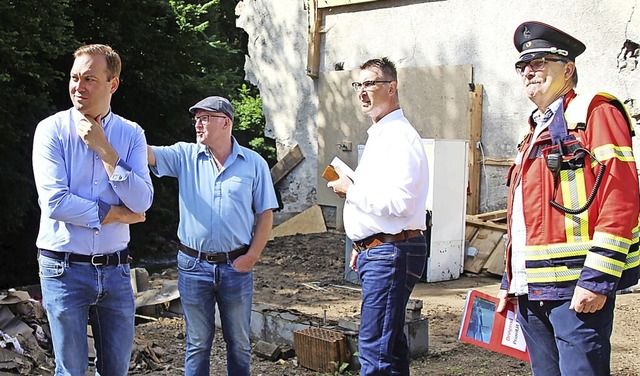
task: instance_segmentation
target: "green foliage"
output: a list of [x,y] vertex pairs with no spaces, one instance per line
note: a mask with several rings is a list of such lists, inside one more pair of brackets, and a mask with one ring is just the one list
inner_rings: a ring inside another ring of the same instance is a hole
[[332,375],[337,376],[341,375],[350,376],[355,374],[347,369],[351,365],[347,362],[343,362],[331,361],[330,364],[332,364],[336,369]]
[[[82,44],[95,43],[109,44],[121,55],[123,66],[120,85],[112,100],[113,112],[137,122],[145,129],[148,143],[158,145],[194,140],[194,130],[190,123],[189,107],[204,97],[212,95],[226,96],[235,104],[237,112],[237,136],[242,144],[258,151],[271,163],[275,163],[275,150],[271,141],[264,138],[264,124],[260,99],[255,90],[244,85],[244,56],[246,52],[246,34],[235,26],[235,1],[153,0],[102,0],[8,0],[0,2],[0,88],[0,161],[0,205],[4,209],[0,214],[0,245],[6,249],[18,239],[22,242],[17,248],[34,247],[39,215],[31,165],[32,135],[38,122],[48,116],[71,106],[67,83],[73,51]],[[135,252],[153,251],[158,241],[151,241],[151,237],[174,239],[178,220],[177,205],[177,185],[174,179],[154,179],[155,197],[145,223],[132,226],[131,247]]]
[[[0,140],[0,205],[3,209],[0,215],[0,236],[12,233],[22,228],[27,220],[37,220],[38,210],[33,196],[35,195],[31,165],[31,137],[38,121],[52,112],[54,108],[50,93],[50,89],[62,83],[64,73],[57,70],[54,65],[61,53],[66,53],[74,42],[72,36],[67,34],[67,30],[72,24],[63,16],[69,5],[67,1],[33,0],[35,1],[0,1],[0,84],[0,132],[2,136]],[[46,9],[46,12],[34,13],[33,9]]]
[[178,140],[193,140],[193,131],[190,126],[188,108],[202,97],[213,94],[228,95],[235,92],[242,82],[244,73],[240,70],[245,55],[233,44],[237,39],[226,40],[213,35],[210,30],[216,24],[220,10],[217,1],[211,1],[203,5],[191,4],[181,1],[141,0],[133,1],[114,0],[101,2],[87,1],[83,7],[74,7],[70,15],[76,26],[75,31],[81,43],[107,43],[120,53],[123,61],[121,84],[111,103],[114,111],[141,124],[146,130],[150,143],[163,144],[172,143]]
[[[349,370],[350,363],[348,362],[343,362],[331,361],[330,364],[334,366],[336,370],[335,370],[333,375],[336,376],[344,375],[347,376],[352,376],[360,373],[358,372]],[[359,353],[358,351],[357,351],[352,354],[352,357],[357,358]]]
[[192,32],[194,31],[204,33],[209,25],[209,21],[206,21],[196,25],[192,24],[193,20],[198,18],[200,14],[206,13],[207,9],[211,7],[217,1],[212,1],[205,4],[186,4],[182,1],[169,0],[169,3],[176,15],[176,21],[181,31]]
[[271,167],[277,162],[275,146],[272,139],[266,139],[264,135],[265,121],[262,109],[262,103],[259,94],[251,94],[250,90],[244,83],[239,90],[239,99],[231,101],[235,109],[234,131],[234,135],[240,144],[247,146],[259,153],[265,158]]

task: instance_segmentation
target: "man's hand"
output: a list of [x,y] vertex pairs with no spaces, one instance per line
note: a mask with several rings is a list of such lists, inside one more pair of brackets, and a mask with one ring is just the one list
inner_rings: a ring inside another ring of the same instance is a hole
[[88,147],[97,153],[100,157],[105,165],[110,176],[112,175],[113,169],[118,161],[119,157],[117,153],[107,139],[101,124],[101,114],[95,119],[87,115],[77,124],[77,131],[78,135]]
[[350,261],[349,265],[352,271],[356,272],[358,271],[357,266],[357,259],[359,254],[358,253],[356,250],[352,250]]
[[128,224],[132,224],[144,222],[146,219],[146,213],[135,213],[123,205],[112,205],[109,211],[105,217],[102,223],[103,225],[118,222]]
[[339,167],[335,167],[335,170],[339,177],[337,180],[331,181],[327,183],[327,187],[331,188],[336,193],[339,198],[345,198],[349,188],[353,183],[349,177],[341,171]]
[[237,270],[241,272],[248,272],[252,269],[256,262],[257,262],[258,258],[254,258],[249,252],[236,258],[233,262],[233,267]]
[[594,313],[599,310],[602,309],[606,302],[608,296],[597,293],[591,291],[586,289],[579,286],[576,286],[569,308],[573,310],[578,313]]
[[499,300],[499,303],[496,309],[497,312],[501,312],[506,308],[507,302],[511,302],[514,306],[517,305],[517,297],[509,297],[508,295],[508,291],[506,290],[500,290],[497,296]]

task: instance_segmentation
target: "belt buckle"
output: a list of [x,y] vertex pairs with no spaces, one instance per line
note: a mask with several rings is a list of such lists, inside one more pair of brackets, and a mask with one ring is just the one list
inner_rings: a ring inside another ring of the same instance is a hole
[[[108,264],[109,256],[110,255],[92,255],[91,260],[91,264],[94,266],[103,266]],[[105,262],[100,262],[95,260],[100,257],[105,257]]]
[[213,264],[214,263],[218,263],[218,261],[216,259],[216,253],[207,253],[203,255],[206,261]]

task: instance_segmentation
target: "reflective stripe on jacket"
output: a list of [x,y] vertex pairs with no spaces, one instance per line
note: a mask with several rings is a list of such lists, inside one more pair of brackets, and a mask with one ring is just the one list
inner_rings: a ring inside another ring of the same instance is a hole
[[[549,130],[544,130],[536,140],[531,140],[535,124],[530,117],[530,132],[519,146],[519,151],[524,153],[520,164],[513,164],[508,173],[509,196],[507,214],[509,232],[511,228],[511,210],[516,186],[521,183],[522,188],[526,237],[526,272],[530,300],[555,300],[570,299],[576,284],[591,291],[611,296],[618,290],[637,283],[640,270],[640,254],[638,250],[640,197],[637,171],[632,149],[633,122],[620,101],[604,92],[589,96],[577,96],[573,90],[564,96],[565,117],[569,134],[575,136],[574,148],[582,148],[591,153],[575,161],[565,156],[560,172],[555,177],[547,166],[546,157],[558,147],[552,145]],[[506,270],[501,288],[507,289],[511,271],[511,242],[507,241]],[[551,201],[570,209],[582,208],[592,202],[584,212],[571,214],[552,206]],[[599,187],[595,188],[598,174],[603,167],[604,171]]]

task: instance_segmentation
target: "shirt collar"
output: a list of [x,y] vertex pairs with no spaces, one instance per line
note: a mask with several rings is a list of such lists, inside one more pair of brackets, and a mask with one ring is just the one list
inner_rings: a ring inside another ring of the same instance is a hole
[[369,134],[381,132],[384,128],[385,124],[398,120],[404,117],[403,110],[399,108],[389,113],[383,117],[377,122],[372,125],[367,131]]
[[[101,121],[103,128],[110,122],[114,115],[113,114],[110,107],[109,108],[108,112],[101,120]],[[72,115],[75,122],[78,122],[84,118],[85,116],[79,111],[74,107],[71,108],[72,111]]]
[[[241,156],[245,159],[244,153],[234,136],[231,136],[232,142],[232,151],[229,157],[232,161],[236,159],[237,156]],[[198,150],[197,154],[199,155],[204,153],[207,157],[211,157],[211,153],[209,149],[206,145],[198,143]]]
[[560,97],[550,104],[544,114],[540,110],[536,110],[533,115],[533,119],[537,126],[543,125],[547,123],[553,116],[557,111],[560,105],[564,104],[563,103],[564,96]]

